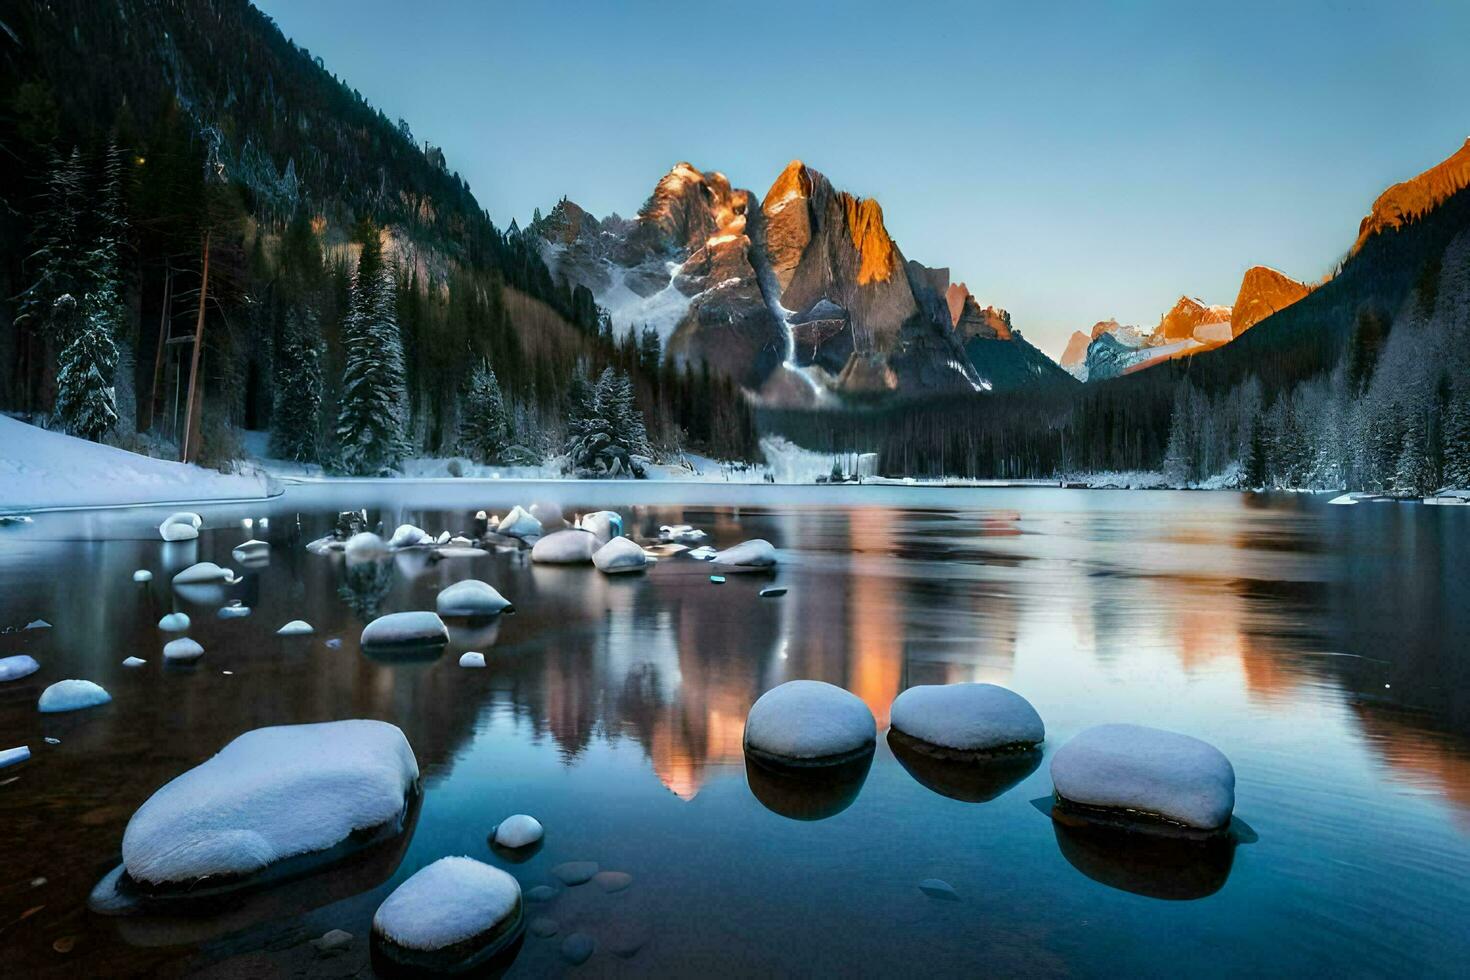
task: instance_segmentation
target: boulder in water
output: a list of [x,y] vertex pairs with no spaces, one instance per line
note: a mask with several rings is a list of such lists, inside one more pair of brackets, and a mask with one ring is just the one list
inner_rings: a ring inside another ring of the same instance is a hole
[[599,545],[596,536],[590,532],[582,529],[567,529],[549,534],[538,540],[531,550],[531,558],[533,562],[545,564],[584,564],[592,562],[593,554]]
[[176,664],[197,662],[202,656],[205,649],[196,641],[186,636],[169,642],[163,647],[163,656],[166,663],[172,663]]
[[544,531],[540,522],[531,514],[518,506],[514,506],[497,525],[496,530],[499,534],[523,539],[538,536]]
[[712,559],[713,563],[728,572],[765,571],[773,569],[777,563],[777,555],[773,546],[763,539],[752,539],[716,553]]
[[920,685],[907,689],[894,700],[891,710],[892,729],[941,755],[979,755],[1028,750],[1044,740],[1044,725],[1033,706],[1019,694],[997,685],[978,683],[958,683],[947,685]]
[[344,547],[344,552],[349,559],[361,561],[379,558],[386,554],[388,549],[386,544],[378,535],[371,532],[364,531],[354,534],[348,538]]
[[0,682],[6,682],[20,679],[35,673],[39,668],[39,664],[32,656],[22,654],[0,658]]
[[614,511],[603,510],[590,513],[582,517],[579,527],[594,534],[601,543],[605,544],[609,541],[623,534],[623,523],[621,515]]
[[468,579],[451,585],[440,591],[435,602],[439,616],[462,617],[493,616],[512,608],[512,604],[501,595],[495,588],[480,580]]
[[496,827],[493,836],[494,843],[505,848],[523,848],[541,841],[544,835],[544,829],[540,822],[533,817],[523,814],[516,814],[507,818]]
[[373,916],[372,937],[375,951],[398,967],[417,972],[439,974],[466,973],[483,965],[516,940],[523,929],[523,905],[519,883],[508,873],[467,857],[444,857],[418,871],[390,894]]
[[758,699],[749,711],[744,731],[744,745],[747,752],[758,759],[784,765],[815,766],[842,763],[871,753],[876,743],[876,722],[870,710],[856,695],[830,684],[813,680],[793,680],[769,690]]
[[1225,832],[1233,812],[1235,775],[1229,760],[1211,744],[1183,734],[1133,724],[1106,724],[1087,729],[1062,746],[1052,758],[1051,769],[1057,808],[1145,830],[1179,828],[1189,832]]
[[198,514],[190,512],[178,512],[168,516],[159,526],[160,537],[165,541],[179,541],[197,539],[198,531],[202,524],[202,519]]
[[436,543],[434,537],[422,529],[410,524],[401,524],[388,541],[388,548],[405,548]]
[[284,625],[276,631],[278,635],[285,636],[300,636],[309,635],[314,633],[314,629],[310,624],[303,620],[293,620]]
[[362,632],[360,641],[361,647],[397,648],[430,647],[447,645],[449,638],[447,627],[436,613],[425,611],[412,611],[387,614],[374,619]]
[[615,537],[600,547],[593,553],[593,563],[601,571],[607,574],[613,574],[637,572],[644,570],[648,564],[648,557],[642,548],[628,537]]
[[196,563],[175,574],[172,580],[174,585],[190,585],[223,582],[231,580],[233,576],[231,571],[212,562],[205,561]]
[[111,695],[98,684],[87,680],[75,679],[67,679],[52,684],[43,691],[38,702],[38,710],[42,713],[57,713],[83,709],[105,704],[111,701]]

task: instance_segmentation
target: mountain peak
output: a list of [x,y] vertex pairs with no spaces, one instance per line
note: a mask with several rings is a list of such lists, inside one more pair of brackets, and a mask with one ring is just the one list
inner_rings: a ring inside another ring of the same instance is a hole
[[1231,315],[1232,336],[1236,337],[1270,315],[1298,301],[1311,291],[1311,287],[1272,268],[1260,265],[1249,268],[1243,278]]
[[1416,176],[1391,186],[1375,200],[1369,214],[1362,219],[1358,237],[1348,254],[1356,254],[1371,237],[1381,231],[1398,228],[1432,210],[1450,196],[1470,185],[1470,137],[1452,156]]

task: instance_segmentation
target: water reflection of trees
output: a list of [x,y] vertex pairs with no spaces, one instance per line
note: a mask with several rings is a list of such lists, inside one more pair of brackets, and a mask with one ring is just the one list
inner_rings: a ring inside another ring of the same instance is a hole
[[395,582],[394,564],[388,559],[369,561],[348,561],[344,563],[338,594],[361,622],[365,623],[378,616],[384,601],[392,590]]

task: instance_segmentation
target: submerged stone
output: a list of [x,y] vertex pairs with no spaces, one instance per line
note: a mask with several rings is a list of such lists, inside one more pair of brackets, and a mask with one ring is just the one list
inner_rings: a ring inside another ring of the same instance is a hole
[[571,934],[565,938],[561,946],[561,954],[566,961],[574,965],[580,965],[586,962],[593,954],[596,948],[596,942],[589,934],[579,932]]
[[586,861],[573,861],[560,864],[551,869],[551,873],[565,885],[574,886],[584,884],[591,879],[600,869],[596,862]]

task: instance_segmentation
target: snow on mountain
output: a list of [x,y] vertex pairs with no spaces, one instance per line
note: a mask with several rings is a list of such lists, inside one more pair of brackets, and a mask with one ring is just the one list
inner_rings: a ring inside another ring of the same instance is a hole
[[226,474],[192,465],[149,457],[39,428],[0,414],[0,509],[18,509],[230,499],[261,498],[268,495],[267,479],[261,474]]

